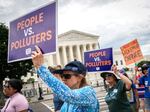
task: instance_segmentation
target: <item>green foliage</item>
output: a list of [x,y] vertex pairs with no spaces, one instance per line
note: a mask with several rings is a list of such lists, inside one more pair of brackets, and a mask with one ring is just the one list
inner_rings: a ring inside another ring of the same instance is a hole
[[28,73],[32,67],[32,61],[30,60],[15,62],[11,63],[7,63],[7,53],[8,49],[7,51],[8,41],[8,28],[5,24],[1,23],[0,24],[0,67],[1,65],[0,70],[0,83],[2,83],[2,81],[5,77],[14,78],[21,79],[19,78],[23,75],[26,75],[27,71]]
[[7,61],[7,53],[8,49],[7,51],[8,41],[8,28],[5,24],[1,23],[0,24],[0,107],[4,105],[4,97],[2,93],[2,80],[3,82],[4,78],[8,77],[10,78],[14,78],[21,79],[19,78],[23,75],[26,75],[27,73],[28,72],[29,72],[32,67],[32,61],[30,60],[23,61],[11,63],[8,64]]
[[129,68],[127,67],[124,68],[125,71],[129,71]]
[[35,81],[35,79],[33,78],[29,78],[27,81],[27,83],[34,83]]
[[138,67],[142,67],[143,64],[146,64],[150,66],[150,61],[142,61],[137,64]]

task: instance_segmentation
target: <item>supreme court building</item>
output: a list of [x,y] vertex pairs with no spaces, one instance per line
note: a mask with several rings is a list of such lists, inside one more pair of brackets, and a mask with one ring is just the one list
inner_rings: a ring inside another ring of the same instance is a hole
[[[74,59],[78,60],[82,62],[84,61],[83,56],[84,52],[87,51],[95,50],[99,49],[99,44],[98,42],[99,36],[83,32],[74,30],[73,30],[66,32],[62,34],[58,35],[57,44],[56,48],[57,50],[56,54],[45,55],[45,61],[44,61],[46,66],[48,67],[49,66],[61,65],[62,67],[69,62],[74,60]],[[99,74],[95,73],[87,73],[87,78],[88,82],[92,84],[94,80],[94,83],[99,80]]]

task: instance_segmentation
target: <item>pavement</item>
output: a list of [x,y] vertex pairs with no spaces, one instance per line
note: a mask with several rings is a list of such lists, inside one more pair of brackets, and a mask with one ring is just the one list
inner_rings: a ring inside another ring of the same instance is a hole
[[52,109],[47,105],[45,103],[39,102],[33,102],[35,103],[30,103],[30,106],[34,112],[54,112],[53,109]]
[[[53,98],[53,94],[47,94],[49,95],[44,95],[43,98],[45,99],[41,100],[38,100],[38,97],[34,97],[30,99],[31,101],[30,105],[32,109],[36,112],[54,112]],[[103,87],[96,87],[94,88],[97,94],[97,97],[100,103],[100,112],[109,112],[108,109],[107,105],[104,99],[104,97],[106,93]],[[144,112],[141,110],[141,108],[139,112]]]

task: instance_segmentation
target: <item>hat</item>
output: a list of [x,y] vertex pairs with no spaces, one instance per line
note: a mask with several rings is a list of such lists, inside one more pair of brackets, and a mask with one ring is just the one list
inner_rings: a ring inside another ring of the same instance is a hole
[[141,68],[142,68],[142,73],[145,74],[144,71],[147,70],[148,70],[149,66],[147,64],[143,64]]
[[142,72],[144,70],[146,70],[150,67],[146,64],[143,64],[141,68],[142,68]]
[[56,70],[55,72],[60,72],[58,73],[63,74],[64,71],[68,71],[77,72],[75,73],[81,74],[85,76],[86,74],[86,67],[79,61],[75,61],[77,60],[70,62],[66,65],[65,66],[64,68],[60,70]]
[[101,73],[101,77],[105,79],[107,75],[108,77],[110,73],[111,76],[112,75],[116,77],[116,79],[120,79],[121,78],[112,71],[106,71],[108,72],[103,72]]

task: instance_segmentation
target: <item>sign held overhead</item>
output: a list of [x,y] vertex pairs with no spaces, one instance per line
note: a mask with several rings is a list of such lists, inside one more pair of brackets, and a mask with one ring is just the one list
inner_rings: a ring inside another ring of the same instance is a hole
[[56,26],[57,20],[57,2],[53,2],[43,7],[25,15],[11,22],[10,23],[9,37],[8,46],[8,63],[17,61],[22,60],[30,59],[32,51],[35,50],[34,46],[37,45],[39,46],[44,54],[53,53],[57,52],[56,51],[56,40],[57,30]]
[[137,39],[134,40],[124,45],[120,48],[124,58],[126,65],[128,65],[134,63],[135,63],[140,60],[143,59],[143,55],[141,51],[140,46],[137,40]]

